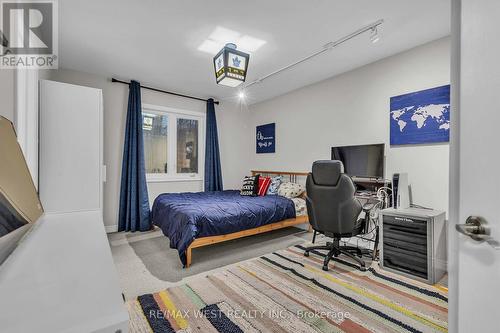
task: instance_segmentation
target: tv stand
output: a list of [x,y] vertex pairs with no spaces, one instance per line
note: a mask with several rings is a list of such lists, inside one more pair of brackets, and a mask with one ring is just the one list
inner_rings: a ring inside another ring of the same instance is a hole
[[376,178],[352,177],[352,179],[356,186],[357,190],[357,192],[359,191],[363,191],[373,192],[376,194],[379,188],[386,187],[392,188],[391,185],[391,181],[381,178]]

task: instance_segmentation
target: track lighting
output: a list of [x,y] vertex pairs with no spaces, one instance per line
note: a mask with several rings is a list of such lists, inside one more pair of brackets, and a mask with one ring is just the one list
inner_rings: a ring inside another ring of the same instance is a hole
[[269,78],[309,60],[325,52],[332,50],[336,47],[356,37],[369,31],[371,32],[370,37],[371,43],[376,43],[379,39],[377,28],[380,25],[384,23],[384,19],[380,19],[375,22],[361,28],[335,41],[332,41],[324,45],[321,49],[314,52],[290,64],[276,70],[245,85],[244,89],[248,88],[252,85],[260,83]]
[[379,35],[378,34],[377,26],[376,26],[372,28],[371,27],[370,39],[372,43],[377,43],[380,39]]

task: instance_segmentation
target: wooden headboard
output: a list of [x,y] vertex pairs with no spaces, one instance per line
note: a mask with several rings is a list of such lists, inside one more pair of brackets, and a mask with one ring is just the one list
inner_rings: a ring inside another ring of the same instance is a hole
[[288,177],[290,182],[297,182],[297,177],[307,177],[308,173],[306,172],[293,172],[277,171],[257,170],[251,170],[252,176],[254,176],[258,174],[264,176],[274,176],[281,175],[285,177]]

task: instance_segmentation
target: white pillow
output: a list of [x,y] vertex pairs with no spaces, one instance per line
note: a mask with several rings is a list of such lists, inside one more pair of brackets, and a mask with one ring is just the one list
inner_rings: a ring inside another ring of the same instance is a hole
[[281,184],[278,190],[278,195],[280,195],[289,198],[294,198],[300,196],[305,190],[304,186],[296,183],[288,182],[286,182]]
[[301,216],[303,216],[307,215],[307,211],[306,202],[304,199],[300,198],[292,198],[290,199],[294,202],[296,214],[296,217]]

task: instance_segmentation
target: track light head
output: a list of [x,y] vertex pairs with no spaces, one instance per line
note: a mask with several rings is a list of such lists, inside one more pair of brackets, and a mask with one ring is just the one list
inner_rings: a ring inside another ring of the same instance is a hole
[[378,32],[377,26],[371,28],[370,37],[371,42],[375,44],[376,43],[380,40],[380,38]]

